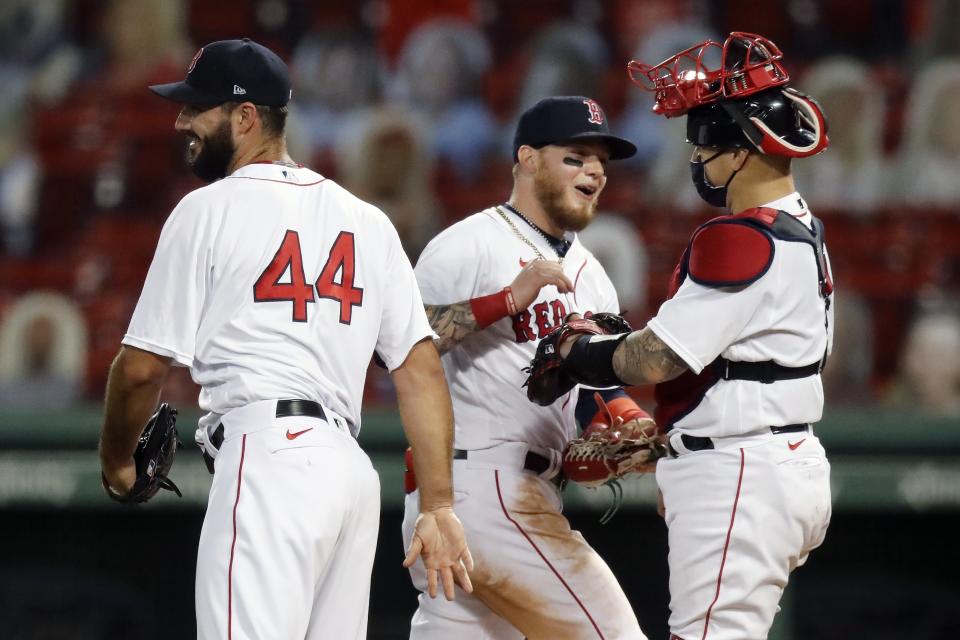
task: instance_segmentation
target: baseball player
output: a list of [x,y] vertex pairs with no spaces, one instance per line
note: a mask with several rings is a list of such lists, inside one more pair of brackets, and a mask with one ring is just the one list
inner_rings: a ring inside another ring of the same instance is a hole
[[[577,432],[575,413],[584,424],[598,411],[591,391],[579,403],[577,391],[542,408],[528,403],[518,385],[539,341],[573,313],[620,312],[616,292],[602,267],[575,235],[591,221],[606,180],[606,162],[634,155],[635,145],[609,134],[604,112],[595,101],[584,97],[553,97],[538,102],[521,116],[514,138],[514,186],[509,200],[467,217],[433,238],[420,256],[415,271],[451,388],[455,416],[454,503],[470,538],[476,566],[471,578],[475,593],[448,603],[421,597],[412,621],[411,638],[478,639],[644,638],[630,604],[610,569],[561,513],[561,450]],[[405,542],[413,535],[419,493],[410,477],[403,530]],[[606,392],[611,405],[634,404],[621,390]],[[421,592],[427,587],[422,570],[414,566],[410,577]]]
[[[653,67],[633,62],[629,66],[637,83],[656,92],[655,112],[669,117],[687,115],[687,141],[694,146],[691,168],[696,191],[711,205],[728,208],[732,215],[713,219],[695,230],[672,280],[671,295],[643,330],[617,336],[576,336],[560,345],[564,371],[578,382],[592,384],[656,384],[656,422],[666,431],[672,456],[660,460],[656,472],[669,532],[670,626],[673,639],[749,640],[766,638],[789,576],[824,539],[831,512],[829,464],[811,425],[821,418],[824,396],[819,372],[831,347],[833,286],[820,223],[797,192],[790,171],[791,159],[816,155],[828,145],[825,116],[812,99],[787,87],[789,78],[775,44],[759,36],[734,32],[724,43],[702,42]],[[721,66],[709,67],[711,57],[723,59]]]
[[470,592],[466,569],[472,566],[461,526],[453,512],[450,473],[452,418],[448,392],[413,274],[394,229],[384,214],[287,156],[283,130],[291,86],[286,65],[270,50],[245,38],[211,43],[195,54],[184,81],[150,87],[158,95],[183,104],[175,128],[189,139],[188,161],[197,175],[214,183],[186,195],[167,220],[122,347],[110,370],[100,454],[105,483],[120,496],[129,491],[135,475],[131,455],[146,417],[153,411],[170,365],[187,366],[202,389],[199,403],[209,413],[201,419],[197,441],[213,461],[214,477],[199,544],[196,587],[198,637],[204,639],[365,639],[370,578],[379,524],[379,479],[356,439],[365,369],[375,349],[391,371],[407,435],[416,448],[415,466],[422,488],[406,564],[422,557],[432,597],[440,584],[451,599],[455,579]]

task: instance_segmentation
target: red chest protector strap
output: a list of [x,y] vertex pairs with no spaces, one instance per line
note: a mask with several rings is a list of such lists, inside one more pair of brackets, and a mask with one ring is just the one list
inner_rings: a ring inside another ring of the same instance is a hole
[[769,228],[771,233],[779,239],[791,242],[802,242],[809,245],[814,252],[818,275],[819,290],[821,297],[826,298],[833,292],[833,285],[827,264],[824,248],[824,229],[823,224],[818,218],[811,216],[813,228],[811,229],[794,217],[784,212],[780,212],[774,222]]

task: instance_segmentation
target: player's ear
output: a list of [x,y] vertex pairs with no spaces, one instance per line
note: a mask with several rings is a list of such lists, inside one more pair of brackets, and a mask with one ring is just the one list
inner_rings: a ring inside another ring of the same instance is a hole
[[734,165],[737,170],[741,169],[745,164],[751,153],[749,149],[745,148],[736,148],[733,153],[733,157]]
[[534,148],[528,145],[521,145],[517,152],[517,161],[522,170],[532,173],[535,173],[539,164],[539,152]]
[[238,134],[247,134],[259,117],[256,107],[252,102],[242,102],[232,112],[231,117],[233,121],[234,129]]

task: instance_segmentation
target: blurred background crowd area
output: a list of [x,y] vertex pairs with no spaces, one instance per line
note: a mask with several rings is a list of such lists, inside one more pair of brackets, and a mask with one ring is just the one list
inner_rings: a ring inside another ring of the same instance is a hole
[[[683,118],[668,120],[651,115],[652,97],[630,84],[624,66],[631,58],[652,64],[696,42],[737,30],[761,32],[783,49],[792,85],[817,97],[829,117],[831,146],[822,156],[794,163],[799,189],[825,223],[837,286],[837,349],[824,374],[828,404],[906,406],[937,416],[960,416],[960,142],[960,3],[947,0],[486,0],[4,0],[0,8],[0,406],[10,409],[58,408],[100,399],[108,369],[138,297],[161,225],[177,200],[200,184],[183,165],[184,139],[172,130],[178,107],[152,95],[146,85],[181,79],[196,48],[212,40],[248,36],[274,49],[289,62],[295,83],[287,134],[291,155],[385,210],[396,225],[412,261],[435,233],[456,220],[508,197],[511,183],[510,141],[518,113],[543,96],[579,94],[595,97],[605,109],[613,130],[638,144],[637,158],[611,166],[599,218],[582,235],[610,272],[632,321],[641,326],[663,300],[671,272],[695,224],[718,213],[699,202],[689,179]],[[195,406],[197,389],[182,370],[164,392],[174,401]],[[372,371],[366,401],[392,403],[388,378]]]

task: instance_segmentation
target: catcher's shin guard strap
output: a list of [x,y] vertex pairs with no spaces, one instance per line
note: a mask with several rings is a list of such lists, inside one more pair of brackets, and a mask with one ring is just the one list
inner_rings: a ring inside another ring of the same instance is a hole
[[564,362],[564,370],[579,383],[595,387],[626,386],[626,383],[619,379],[613,369],[613,355],[619,344],[630,334],[625,333],[617,335],[606,335],[580,336],[573,344],[569,353]]

